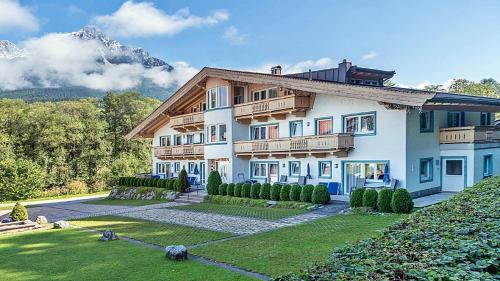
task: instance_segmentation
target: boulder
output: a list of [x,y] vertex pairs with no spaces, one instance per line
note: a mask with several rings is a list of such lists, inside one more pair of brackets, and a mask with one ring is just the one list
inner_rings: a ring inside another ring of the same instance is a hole
[[185,246],[181,245],[173,245],[165,247],[166,257],[172,260],[186,260],[187,258],[187,249]]
[[103,232],[102,237],[98,240],[103,241],[110,241],[117,240],[119,239],[117,235],[112,231],[111,230],[107,230]]
[[1,223],[8,223],[13,222],[13,219],[9,217],[7,218],[2,219]]
[[278,201],[267,201],[266,204],[267,207],[273,207],[277,205],[278,205]]
[[36,223],[41,224],[47,224],[48,222],[47,218],[44,216],[37,216],[36,221]]
[[62,220],[58,221],[57,221],[53,223],[54,228],[59,229],[63,229],[70,228],[70,224],[66,221]]

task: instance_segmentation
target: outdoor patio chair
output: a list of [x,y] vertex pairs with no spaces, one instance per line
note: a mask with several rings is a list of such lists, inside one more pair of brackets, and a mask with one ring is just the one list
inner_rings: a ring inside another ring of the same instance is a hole
[[279,181],[279,183],[287,183],[287,176],[285,175],[281,175]]
[[393,190],[395,190],[397,186],[398,182],[398,180],[393,178],[391,178],[390,183],[390,188]]
[[298,181],[297,183],[302,186],[306,185],[306,177],[304,176],[299,176]]

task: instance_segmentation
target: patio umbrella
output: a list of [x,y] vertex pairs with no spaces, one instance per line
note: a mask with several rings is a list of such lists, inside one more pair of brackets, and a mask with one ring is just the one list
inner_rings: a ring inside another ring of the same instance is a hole
[[194,169],[193,174],[198,175],[199,173],[198,166],[196,163]]
[[308,179],[312,179],[310,165],[308,162],[307,167],[307,171],[306,178]]
[[388,183],[390,182],[390,177],[389,168],[388,164],[385,164],[384,171],[384,173],[383,182],[387,184]]

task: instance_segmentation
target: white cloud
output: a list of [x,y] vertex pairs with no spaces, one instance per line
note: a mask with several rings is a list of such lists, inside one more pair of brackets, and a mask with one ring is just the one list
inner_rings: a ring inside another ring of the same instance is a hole
[[72,15],[81,15],[86,14],[86,11],[75,5],[71,4],[67,9],[69,14]]
[[288,63],[270,62],[262,64],[256,67],[251,67],[245,68],[245,70],[264,73],[270,73],[270,68],[279,64],[282,68],[282,73],[285,74],[304,72],[308,71],[309,69],[314,70],[324,69],[333,67],[333,60],[328,57],[324,57],[317,60],[310,60],[300,61],[292,64]]
[[19,3],[15,0],[0,0],[0,32],[11,31],[36,31],[39,29],[39,25],[38,21],[28,8],[24,7]]
[[123,37],[144,37],[164,35],[172,35],[191,27],[197,27],[205,25],[213,25],[226,20],[229,18],[229,13],[225,11],[216,11],[210,15],[205,17],[196,16],[191,14],[188,8],[181,9],[175,13],[170,15],[159,9],[151,2],[145,2],[135,3],[132,1],[127,1],[116,11],[110,15],[102,15],[98,16],[93,19],[94,23],[99,26],[111,35]]
[[241,45],[245,43],[246,41],[246,36],[240,33],[240,32],[236,27],[232,26],[231,26],[227,28],[224,33],[223,38],[229,42],[234,45]]
[[375,58],[379,55],[376,52],[372,51],[370,51],[370,52],[362,56],[362,60],[370,60]]

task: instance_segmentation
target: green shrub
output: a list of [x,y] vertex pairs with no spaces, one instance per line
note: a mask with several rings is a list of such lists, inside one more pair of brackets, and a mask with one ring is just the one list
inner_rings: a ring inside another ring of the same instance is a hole
[[262,199],[269,200],[270,198],[270,193],[271,185],[269,183],[265,183],[261,185],[259,193],[259,198]]
[[211,171],[209,175],[206,190],[207,188],[207,193],[210,195],[217,195],[218,193],[218,188],[222,183],[221,177],[218,171]]
[[242,188],[241,197],[248,198],[250,198],[251,192],[251,188],[252,184],[248,183],[244,183]]
[[[24,199],[35,197],[40,194],[45,183],[45,171],[36,163],[30,160],[18,159],[0,159],[0,201]],[[3,144],[3,138],[0,142],[0,148]],[[6,155],[1,155],[2,158]]]
[[363,195],[363,203],[362,201],[363,207],[367,207],[371,208],[375,210],[377,209],[377,205],[378,193],[375,189],[371,188],[367,188],[369,189],[366,189]]
[[175,190],[175,180],[173,179],[169,179],[167,183],[167,189],[171,190]]
[[301,186],[297,184],[293,184],[291,187],[289,198],[292,201],[297,201],[297,202],[301,201],[300,198],[302,188]]
[[363,195],[365,191],[365,189],[363,188],[357,188],[352,191],[350,199],[350,206],[351,208],[362,207],[363,205]]
[[70,195],[83,194],[88,193],[88,188],[86,183],[81,181],[79,181],[73,180],[75,181],[70,181],[70,182],[66,184],[65,188],[67,192],[65,193]]
[[276,201],[280,200],[280,194],[282,186],[280,183],[274,183],[271,187],[270,195],[270,199]]
[[227,195],[227,189],[228,185],[227,183],[223,183],[219,186],[218,193],[218,194],[223,196]]
[[234,183],[230,183],[227,188],[227,195],[230,196],[234,196],[235,185]]
[[190,185],[188,179],[188,175],[185,169],[182,169],[180,172],[176,181],[176,191],[179,192],[183,192],[190,187]]
[[377,207],[378,210],[382,212],[388,213],[392,212],[391,203],[393,192],[391,189],[387,188],[383,188],[378,194]]
[[[245,198],[235,197],[216,195],[208,195],[208,202],[212,203],[230,205],[240,205],[252,207],[266,207],[268,200],[260,199]],[[291,201],[277,201],[278,204],[273,206],[274,208],[297,209],[306,209],[313,205],[310,203],[299,203]]]
[[26,208],[18,202],[17,202],[13,208],[10,215],[13,221],[23,221],[28,220],[28,212]]
[[289,201],[290,199],[290,193],[291,185],[287,184],[284,184],[281,189],[280,192],[280,200],[283,201]]
[[162,182],[162,188],[167,189],[168,187],[168,181],[170,180],[166,179],[163,179]]
[[326,186],[322,185],[317,185],[314,189],[312,195],[312,203],[317,204],[327,204],[330,200],[330,195]]
[[240,183],[242,182],[235,184],[234,195],[236,197],[242,197],[242,192],[244,183]]
[[251,188],[250,197],[254,199],[259,199],[259,193],[261,188],[261,184],[259,183],[256,183],[252,184]]
[[402,188],[398,188],[393,194],[391,202],[391,206],[392,210],[396,213],[410,213],[413,207],[413,200],[410,194],[406,189]]
[[151,187],[160,187],[159,184],[161,180],[162,179],[157,178],[159,179],[153,179],[153,183],[152,183]]
[[303,187],[300,196],[300,201],[305,202],[311,202],[312,200],[312,195],[314,188],[314,186],[309,184]]

